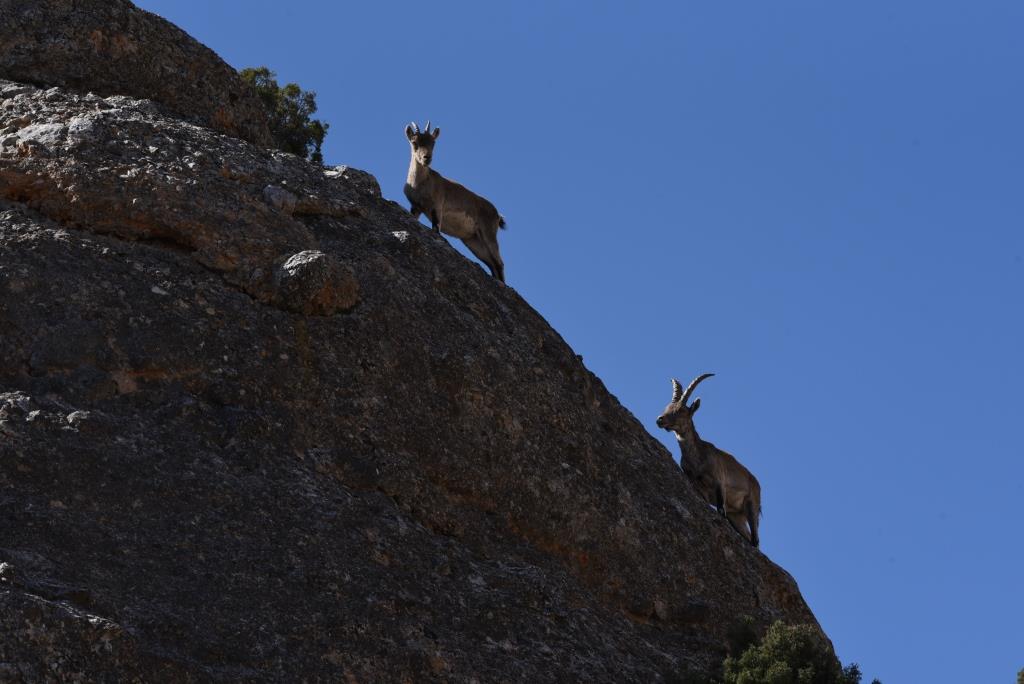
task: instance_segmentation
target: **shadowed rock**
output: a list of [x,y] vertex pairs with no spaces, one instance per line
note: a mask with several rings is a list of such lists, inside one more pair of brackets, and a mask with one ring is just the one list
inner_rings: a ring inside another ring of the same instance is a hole
[[329,315],[350,309],[358,303],[358,282],[351,267],[339,265],[335,259],[317,250],[307,250],[291,256],[275,271],[276,300],[282,307],[291,311],[313,315]]
[[190,117],[214,129],[265,146],[272,144],[261,103],[233,69],[206,47],[169,22],[122,0],[0,0],[0,78],[105,95],[124,95],[154,100],[180,115]]
[[711,673],[724,657],[730,625],[747,614],[761,627],[776,619],[816,624],[791,577],[743,540],[703,502],[671,458],[526,302],[420,226],[365,173],[343,168],[329,171],[178,119],[145,100],[4,81],[0,83],[0,520],[0,679],[74,681],[677,681],[682,672]]

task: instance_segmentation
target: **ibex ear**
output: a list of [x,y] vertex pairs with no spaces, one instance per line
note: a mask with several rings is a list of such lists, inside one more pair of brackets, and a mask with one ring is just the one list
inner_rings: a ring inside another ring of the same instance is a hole
[[434,128],[432,132],[432,135],[435,140],[439,137],[440,133],[440,128]]
[[698,396],[693,402],[689,408],[690,415],[692,416],[699,409],[700,405],[700,399]]
[[405,128],[405,133],[407,137],[410,141],[415,137],[415,133],[413,129],[412,125],[407,125]]

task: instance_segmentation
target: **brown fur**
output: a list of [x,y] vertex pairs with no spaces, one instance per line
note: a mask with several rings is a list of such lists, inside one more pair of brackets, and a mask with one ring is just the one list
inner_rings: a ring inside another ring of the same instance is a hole
[[412,156],[404,192],[410,203],[410,210],[414,217],[426,214],[435,232],[440,231],[458,238],[480,259],[488,266],[493,277],[505,283],[504,266],[498,246],[497,235],[499,228],[504,228],[505,222],[492,203],[458,183],[445,178],[430,167],[434,146],[440,132],[439,127],[430,131],[430,122],[422,133],[414,123],[406,127],[406,135],[410,143]]
[[684,393],[678,380],[673,379],[673,398],[657,421],[658,427],[675,432],[682,454],[682,464],[684,470],[704,498],[729,520],[735,529],[756,547],[759,546],[758,524],[761,511],[761,489],[758,481],[735,457],[699,437],[693,422],[693,415],[700,406],[700,398],[696,399],[690,407],[686,402],[698,383],[714,374],[704,374],[693,381]]

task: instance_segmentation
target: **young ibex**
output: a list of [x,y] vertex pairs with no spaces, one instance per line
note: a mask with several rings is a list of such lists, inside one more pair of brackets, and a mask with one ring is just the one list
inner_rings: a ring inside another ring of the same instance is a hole
[[658,427],[675,432],[682,453],[684,470],[700,492],[720,513],[724,514],[735,529],[757,548],[759,544],[758,525],[761,508],[761,493],[758,481],[735,457],[699,437],[693,422],[693,415],[700,407],[700,398],[696,399],[690,407],[685,404],[699,383],[715,374],[707,373],[697,377],[684,392],[678,380],[672,378],[673,392],[672,400],[657,421]]
[[440,132],[439,128],[430,129],[430,121],[422,133],[416,123],[406,126],[405,132],[411,146],[412,156],[404,192],[409,201],[412,215],[418,218],[421,213],[426,214],[435,232],[440,231],[458,238],[489,268],[492,276],[505,283],[504,266],[499,250],[497,238],[498,228],[505,228],[505,222],[492,203],[456,182],[446,179],[430,167],[433,149]]

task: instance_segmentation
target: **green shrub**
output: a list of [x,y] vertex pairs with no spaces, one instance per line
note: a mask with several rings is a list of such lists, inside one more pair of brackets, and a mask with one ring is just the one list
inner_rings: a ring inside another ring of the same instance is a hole
[[302,90],[296,83],[289,83],[282,87],[278,85],[275,73],[266,67],[244,69],[239,75],[252,86],[267,110],[271,133],[278,148],[318,163],[323,163],[321,150],[329,125],[311,117],[317,109],[315,92]]
[[728,654],[737,658],[760,640],[760,634],[754,619],[748,615],[742,615],[739,619],[732,623],[726,630],[726,635],[728,646]]
[[843,668],[827,640],[816,630],[808,625],[788,626],[776,621],[768,630],[761,642],[748,648],[738,657],[727,657],[724,663],[724,684],[860,684],[861,674],[857,665],[853,664]]

